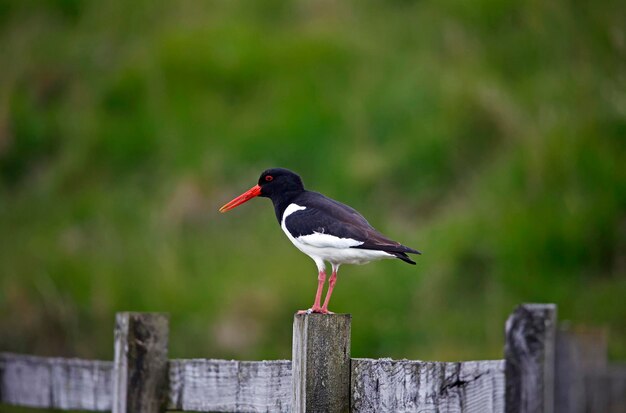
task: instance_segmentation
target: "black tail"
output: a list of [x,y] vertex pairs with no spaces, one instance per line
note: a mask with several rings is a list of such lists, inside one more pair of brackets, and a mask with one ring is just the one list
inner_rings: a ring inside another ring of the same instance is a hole
[[410,264],[414,265],[417,263],[412,260],[409,257],[406,253],[400,252],[388,252],[390,253],[397,257],[399,259]]
[[350,248],[366,249],[370,249],[374,250],[383,251],[393,255],[398,258],[410,264],[414,265],[417,263],[411,260],[407,254],[408,253],[421,255],[420,251],[405,246],[400,244],[393,245],[385,244],[373,244],[365,243],[359,246],[355,246]]

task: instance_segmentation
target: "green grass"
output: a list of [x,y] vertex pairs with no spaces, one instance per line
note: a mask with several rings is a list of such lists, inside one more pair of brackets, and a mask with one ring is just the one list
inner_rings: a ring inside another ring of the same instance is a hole
[[300,172],[307,186],[358,208],[381,232],[423,251],[416,268],[394,261],[342,268],[330,309],[353,314],[353,356],[452,360],[502,357],[504,320],[518,302],[557,302],[560,320],[611,327],[610,356],[626,358],[626,109],[624,8],[616,0],[586,5],[573,2],[376,2],[172,2],[4,1],[0,6],[0,150],[0,349],[40,354],[111,358],[114,313],[126,310],[170,312],[172,356],[253,359],[290,357],[292,313],[311,304],[316,284],[315,266],[283,237],[267,200],[257,200],[222,216],[216,209],[254,184],[263,168],[282,165]]

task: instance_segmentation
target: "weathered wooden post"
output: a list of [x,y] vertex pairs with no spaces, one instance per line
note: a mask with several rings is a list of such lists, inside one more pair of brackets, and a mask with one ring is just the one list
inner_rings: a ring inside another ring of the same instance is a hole
[[561,325],[557,331],[556,346],[556,355],[555,406],[555,413],[584,413],[588,411],[609,411],[605,409],[587,410],[593,395],[589,393],[585,385],[591,372],[601,371],[607,368],[608,331],[604,328],[577,328],[567,325]]
[[505,413],[553,413],[554,409],[555,340],[555,331],[557,315],[556,304],[524,304],[517,307],[506,323],[505,366],[506,387],[505,392]]
[[125,312],[116,314],[112,413],[156,413],[165,411],[167,383],[168,355],[168,315],[156,313],[135,313]]
[[304,314],[294,316],[292,358],[292,413],[326,412],[331,413],[349,412],[350,388],[350,340],[351,314]]

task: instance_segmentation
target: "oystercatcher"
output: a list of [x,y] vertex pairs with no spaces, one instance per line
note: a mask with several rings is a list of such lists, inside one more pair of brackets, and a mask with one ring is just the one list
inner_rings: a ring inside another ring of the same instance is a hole
[[[256,185],[220,208],[220,212],[225,212],[258,196],[271,198],[277,219],[282,229],[291,242],[301,251],[313,259],[318,268],[318,285],[313,306],[309,309],[297,313],[329,313],[328,306],[336,281],[340,264],[364,264],[374,260],[389,258],[396,258],[410,264],[415,264],[406,253],[421,254],[416,250],[405,246],[386,237],[374,229],[362,215],[350,207],[316,192],[305,190],[301,178],[292,171],[281,168],[274,168],[263,171]],[[325,261],[331,263],[333,273],[329,279],[329,287],[323,304],[321,304],[322,291],[326,278],[326,268]]]

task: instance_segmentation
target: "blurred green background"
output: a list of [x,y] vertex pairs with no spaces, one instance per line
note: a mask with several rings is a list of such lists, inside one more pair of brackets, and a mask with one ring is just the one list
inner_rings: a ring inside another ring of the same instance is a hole
[[502,358],[504,320],[520,302],[556,302],[561,320],[610,327],[610,357],[626,359],[626,14],[623,2],[451,0],[431,1],[157,1],[0,0],[0,350],[49,355],[112,358],[114,315],[118,310],[159,311],[171,313],[170,356],[251,359],[290,358],[293,311],[311,306],[316,286],[315,264],[291,245],[277,225],[270,201],[260,198],[222,216],[216,209],[256,183],[261,170],[279,165],[299,172],[307,187],[354,206],[381,232],[423,252],[413,267],[396,260],[342,268],[330,309],[353,314],[353,356],[449,360]]

